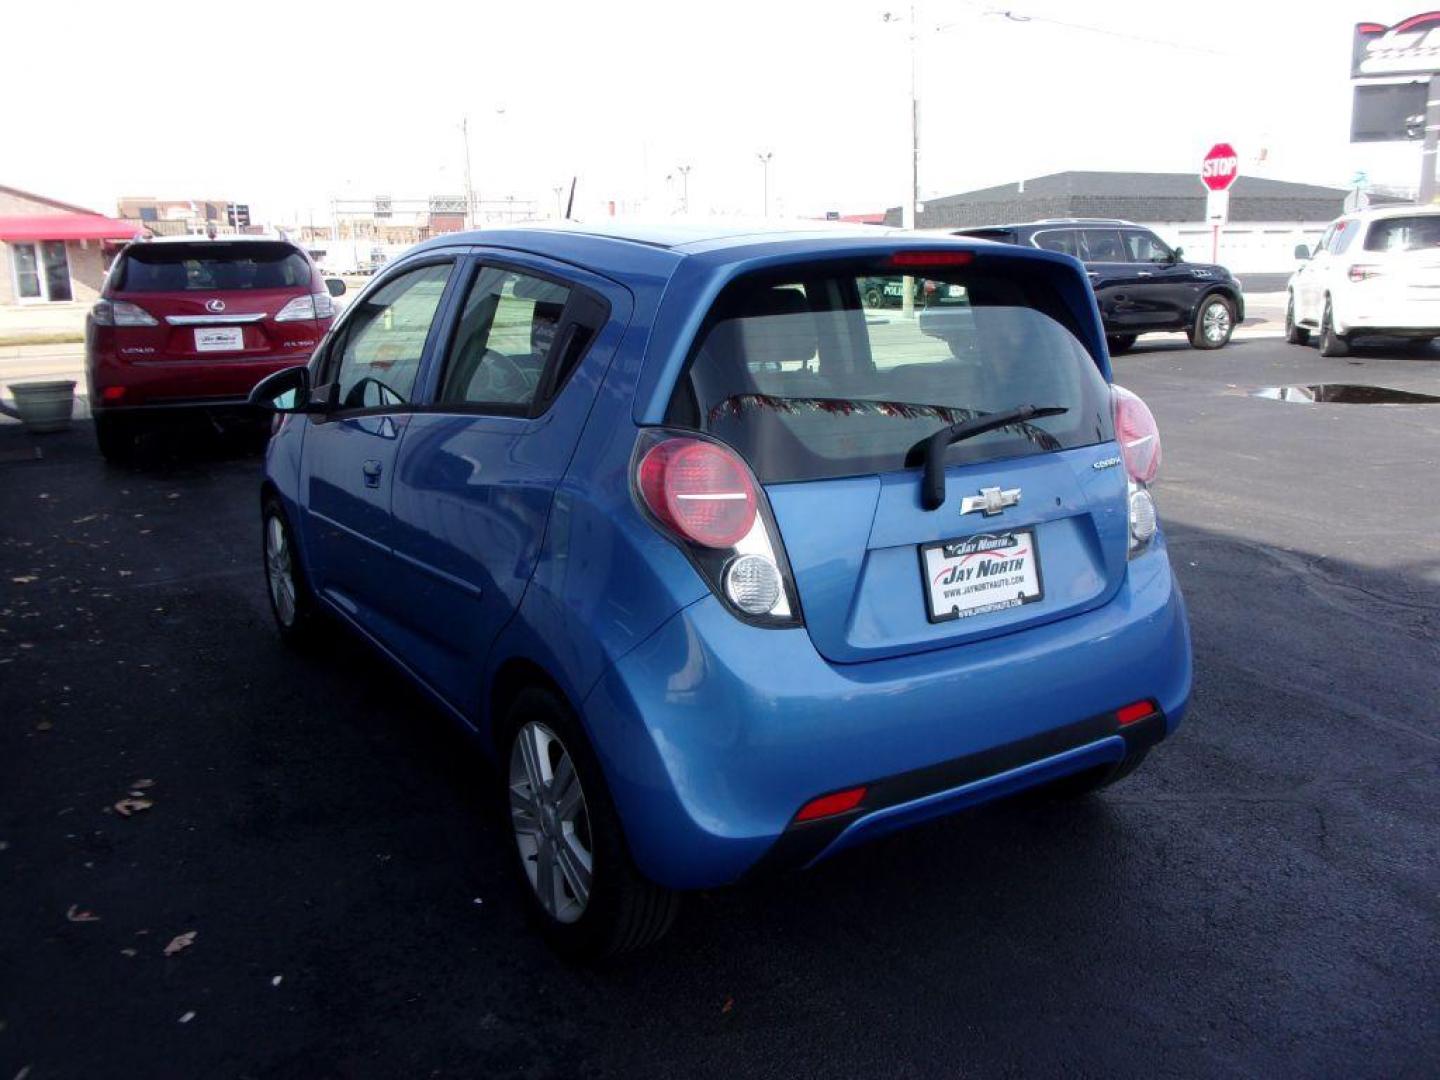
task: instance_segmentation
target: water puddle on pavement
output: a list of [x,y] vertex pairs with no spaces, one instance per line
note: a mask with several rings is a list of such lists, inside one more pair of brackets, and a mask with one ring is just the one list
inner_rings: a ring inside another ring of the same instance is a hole
[[1440,396],[1383,387],[1358,384],[1323,383],[1317,384],[1264,387],[1249,391],[1250,396],[1273,400],[1303,403],[1373,404],[1440,404]]

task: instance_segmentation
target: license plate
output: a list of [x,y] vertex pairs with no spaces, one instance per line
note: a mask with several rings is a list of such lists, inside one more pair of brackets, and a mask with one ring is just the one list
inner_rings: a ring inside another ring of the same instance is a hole
[[1043,595],[1036,541],[1032,530],[977,535],[925,545],[919,549],[927,596],[929,621],[940,622],[969,617],[1016,607],[1040,600]]
[[195,330],[195,348],[197,352],[222,352],[243,350],[243,329],[239,327],[200,328]]

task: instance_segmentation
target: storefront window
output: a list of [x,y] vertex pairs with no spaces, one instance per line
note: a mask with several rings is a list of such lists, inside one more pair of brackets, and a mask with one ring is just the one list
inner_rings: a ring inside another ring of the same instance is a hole
[[17,298],[24,300],[41,300],[60,302],[73,300],[73,295],[65,241],[42,241],[38,243],[14,243],[11,247]]

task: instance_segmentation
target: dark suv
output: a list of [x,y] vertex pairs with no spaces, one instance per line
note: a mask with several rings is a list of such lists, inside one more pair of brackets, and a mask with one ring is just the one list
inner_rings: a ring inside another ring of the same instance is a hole
[[1082,260],[1095,290],[1111,354],[1127,351],[1141,333],[1185,331],[1193,347],[1211,350],[1225,345],[1244,316],[1244,299],[1239,281],[1223,266],[1183,262],[1181,248],[1171,248],[1150,230],[1119,219],[1075,219],[1046,219],[1030,223],[954,230],[955,235],[982,238],[1065,253]]

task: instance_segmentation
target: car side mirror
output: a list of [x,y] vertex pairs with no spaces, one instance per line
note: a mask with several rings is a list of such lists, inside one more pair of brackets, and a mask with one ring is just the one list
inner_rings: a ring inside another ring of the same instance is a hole
[[1171,261],[1175,263],[1183,261],[1184,251],[1183,247],[1178,246],[1173,249]]
[[346,283],[342,280],[338,278],[325,278],[325,284],[326,288],[331,297],[338,297],[344,294],[347,289]]
[[260,381],[252,390],[248,399],[250,406],[277,413],[298,413],[315,411],[310,399],[310,380],[308,366],[298,365],[273,373]]
[[1311,254],[1310,250],[1306,244],[1301,243],[1296,245],[1293,252],[1294,258],[1298,260],[1306,260],[1310,258]]

